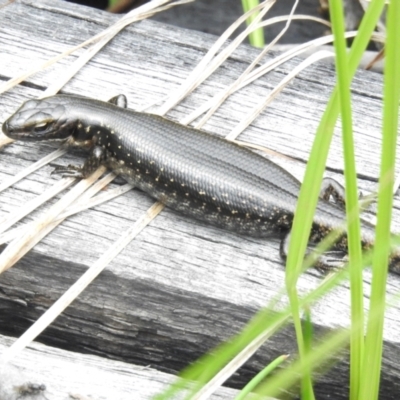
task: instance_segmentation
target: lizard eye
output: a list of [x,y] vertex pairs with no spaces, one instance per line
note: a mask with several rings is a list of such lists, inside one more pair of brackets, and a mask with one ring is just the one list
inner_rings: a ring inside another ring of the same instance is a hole
[[45,131],[47,129],[48,125],[47,121],[42,123],[38,124],[33,128],[34,132],[40,133]]

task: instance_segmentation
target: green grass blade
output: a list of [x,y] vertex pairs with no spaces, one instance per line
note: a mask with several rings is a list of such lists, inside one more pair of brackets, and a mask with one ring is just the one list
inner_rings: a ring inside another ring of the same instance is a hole
[[262,384],[257,388],[256,393],[261,395],[279,399],[283,397],[283,393],[298,383],[300,377],[303,373],[303,368],[316,369],[326,363],[327,357],[337,352],[348,344],[349,336],[349,332],[345,330],[341,330],[327,335],[326,335],[308,356],[305,362],[300,360],[296,360],[289,366],[288,366]]
[[273,361],[266,367],[255,376],[241,391],[238,396],[235,397],[235,400],[244,400],[248,394],[250,394],[266,377],[284,361],[289,357],[287,355],[283,355],[278,357]]
[[[323,174],[334,128],[339,112],[339,102],[338,89],[335,88],[319,125],[310,155],[300,193],[294,220],[288,255],[286,274],[286,284],[290,301],[299,350],[300,362],[304,361],[305,353],[304,342],[300,318],[300,310],[296,287],[297,280],[302,268],[302,264],[307,245],[313,217],[316,207]],[[385,0],[373,0],[370,5],[361,23],[358,34],[355,39],[348,58],[348,72],[351,79],[354,75],[357,67],[383,8]],[[308,387],[311,377],[305,376],[302,383],[303,387]]]
[[345,169],[346,207],[347,217],[347,225],[350,267],[351,307],[352,320],[350,362],[350,399],[357,399],[363,358],[364,336],[363,330],[353,327],[364,327],[364,312],[362,282],[362,259],[360,225],[358,207],[358,194],[352,122],[352,115],[350,89],[351,78],[348,71],[348,59],[344,34],[345,30],[343,5],[342,0],[331,0],[330,5],[330,14],[333,32],[335,39],[334,43],[336,56],[335,58],[340,106],[340,111],[342,119],[342,132]]
[[388,257],[390,249],[390,230],[393,200],[394,167],[395,163],[398,125],[398,110],[400,91],[400,2],[392,0],[388,6],[387,23],[387,39],[385,47],[386,61],[385,60],[384,80],[383,133],[381,167],[379,185],[376,236],[375,250],[373,257],[373,274],[371,288],[370,315],[377,315],[376,319],[368,318],[365,346],[365,358],[363,378],[360,394],[360,398],[377,399],[379,392],[380,375],[383,340],[383,329],[384,319]]
[[[264,47],[265,42],[264,41],[264,32],[262,28],[259,28],[249,34],[249,41],[251,45],[257,47],[261,48]],[[244,12],[246,12],[255,7],[259,4],[259,0],[242,0],[242,4]],[[258,14],[258,11],[257,13],[253,13],[247,20],[247,25],[250,25],[253,20],[255,19]]]
[[[286,307],[283,311],[277,313],[269,308],[264,309],[257,313],[244,329],[241,333],[227,343],[223,343],[208,354],[203,356],[180,373],[180,378],[161,393],[152,398],[155,400],[168,400],[180,393],[185,392],[187,398],[196,393],[199,387],[209,380],[243,348],[249,344],[255,337],[261,334],[267,338],[290,321],[291,313],[290,307]],[[319,299],[345,279],[347,272],[343,270],[335,274],[330,276],[326,279],[314,290],[304,298],[299,301],[301,306],[308,307]]]
[[203,356],[191,365],[184,369],[180,374],[180,378],[166,390],[154,397],[153,400],[165,400],[173,398],[178,393],[186,389],[184,398],[190,398],[206,383],[210,380],[237,354],[256,338],[261,335],[268,337],[274,333],[286,323],[290,317],[290,313],[288,309],[281,312],[276,312],[269,309],[262,309],[237,336],[215,348],[210,353]]
[[[303,324],[304,339],[305,355],[306,361],[312,353],[313,335],[313,327],[311,317],[311,312],[309,307],[305,307],[304,319]],[[314,396],[312,377],[312,369],[313,369],[311,365],[306,365],[307,370],[304,374],[307,378],[302,387],[302,399],[306,400],[307,399],[312,399],[316,396]]]

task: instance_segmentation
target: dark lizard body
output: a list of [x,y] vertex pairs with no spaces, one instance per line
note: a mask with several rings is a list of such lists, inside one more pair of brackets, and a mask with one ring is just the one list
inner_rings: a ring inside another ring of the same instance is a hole
[[[62,171],[65,175],[88,177],[99,165],[104,164],[131,183],[176,211],[224,229],[255,237],[266,237],[279,234],[284,240],[291,228],[301,183],[285,170],[262,156],[228,141],[150,114],[139,113],[108,103],[76,96],[58,95],[41,100],[29,100],[3,124],[3,132],[12,139],[31,140],[67,139],[71,145],[85,146],[91,149],[91,154],[82,168],[71,167]],[[344,209],[340,205],[321,199],[318,204],[312,226],[310,240],[317,243],[332,230],[343,226],[345,219]],[[362,248],[370,248],[373,244],[374,230],[372,225],[363,222],[362,231]],[[344,233],[334,247],[339,250],[347,251],[347,237]],[[391,257],[391,269],[399,273],[398,256]]]

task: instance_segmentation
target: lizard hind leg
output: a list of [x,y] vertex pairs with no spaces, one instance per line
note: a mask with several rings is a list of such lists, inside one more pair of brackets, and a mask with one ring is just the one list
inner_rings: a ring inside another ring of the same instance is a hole
[[326,201],[329,201],[331,197],[333,198],[335,203],[339,205],[343,208],[345,207],[345,190],[343,186],[333,178],[326,177],[322,181],[320,193],[320,198]]
[[[320,193],[319,197],[324,200],[329,201],[332,197],[334,202],[338,205],[344,209],[345,207],[345,190],[344,186],[334,179],[329,177],[325,177],[322,181]],[[377,197],[375,193],[372,193],[368,195],[365,195],[361,192],[359,192],[359,200],[363,200],[367,206],[371,203],[376,201]]]
[[[345,263],[347,259],[346,255],[341,251],[333,251],[331,250],[319,255],[317,255],[309,246],[306,251],[305,257],[314,257],[313,267],[319,271],[324,273],[333,271],[342,268]],[[280,250],[279,250],[281,258],[286,262],[291,234],[291,230],[285,234],[280,243]]]
[[117,106],[121,108],[127,108],[127,99],[125,95],[121,94],[115,96],[108,100],[108,102]]

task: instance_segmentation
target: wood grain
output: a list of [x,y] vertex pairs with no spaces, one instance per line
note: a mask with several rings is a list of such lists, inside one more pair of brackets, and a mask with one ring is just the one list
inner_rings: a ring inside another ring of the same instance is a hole
[[[110,358],[174,373],[214,346],[238,332],[257,310],[269,303],[284,286],[284,268],[278,254],[279,238],[264,241],[241,237],[187,219],[166,209],[110,265],[77,300],[38,338],[41,342],[64,349]],[[126,230],[146,211],[153,201],[140,191],[133,190],[119,198],[68,219],[24,257],[18,264],[0,277],[0,334],[18,336],[35,320]],[[161,99],[178,87],[216,39],[210,35],[181,29],[150,21],[143,21],[124,30],[65,87],[64,92],[84,95],[105,100],[119,93],[126,93],[131,109]],[[0,79],[4,81],[109,26],[117,17],[103,12],[58,1],[20,0],[0,9]],[[301,179],[319,119],[334,85],[334,72],[328,64],[321,63],[303,72],[239,138],[267,147],[278,154],[270,157]],[[378,174],[380,143],[382,77],[376,73],[359,71],[352,85],[359,184],[363,191],[373,190]],[[231,97],[203,128],[212,134],[226,135],[299,61],[292,60]],[[230,83],[244,70],[258,51],[248,46],[242,46],[206,82],[167,116],[178,121]],[[0,217],[23,206],[25,202],[50,187],[56,178],[49,175],[54,165],[83,163],[83,154],[69,154],[0,194]],[[400,326],[399,309],[397,305],[387,311],[381,399],[392,399],[399,392]],[[312,317],[317,335],[349,324],[349,288],[345,282],[312,307]],[[76,57],[72,55],[55,66],[33,77],[0,97],[0,123],[24,100],[38,96]],[[241,385],[277,355],[296,352],[293,327],[289,326],[274,336],[229,383],[235,386]],[[6,179],[54,149],[50,144],[13,143],[0,151],[0,180]],[[317,393],[323,397],[329,394],[336,398],[347,398],[347,362],[343,361],[320,380]],[[330,152],[326,174],[343,181],[340,130],[338,126]],[[299,291],[306,294],[321,281],[321,275],[311,270],[299,280]],[[400,279],[395,276],[389,276],[388,297],[400,291]],[[399,200],[396,195],[393,228],[400,231]],[[367,301],[371,274],[365,272],[365,295]],[[23,221],[25,222],[39,214],[40,210]]]
[[[134,399],[149,400],[159,393],[175,380],[174,376],[158,371],[146,366],[138,366],[93,355],[85,355],[58,349],[37,343],[33,343],[13,364],[5,365],[0,364],[0,399],[5,400],[15,400],[23,398],[23,400],[94,400],[107,399],[130,400]],[[45,385],[45,389],[41,394],[18,397],[18,388],[28,383]],[[221,388],[210,398],[214,400],[232,399],[237,394],[235,390],[227,388]],[[13,342],[9,339],[0,335],[0,350],[2,351]]]

